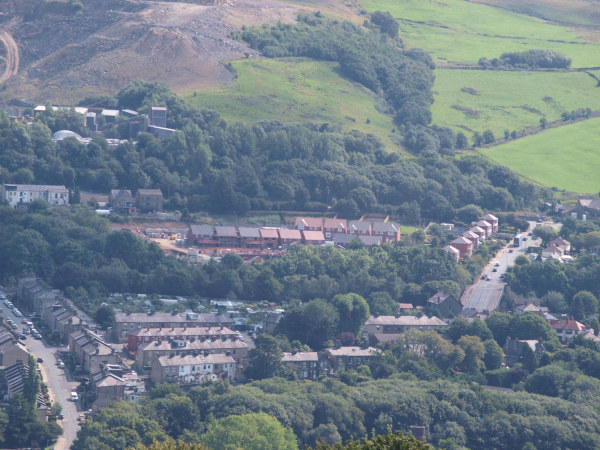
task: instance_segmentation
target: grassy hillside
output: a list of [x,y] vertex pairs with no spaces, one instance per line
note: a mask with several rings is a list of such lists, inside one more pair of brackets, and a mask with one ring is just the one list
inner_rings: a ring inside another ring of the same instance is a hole
[[228,119],[249,124],[266,119],[287,122],[301,122],[312,121],[339,124],[348,130],[356,129],[363,132],[376,134],[390,149],[394,146],[389,136],[393,128],[392,118],[379,112],[375,108],[378,100],[371,92],[343,78],[335,72],[334,64],[302,60],[296,59],[244,60],[232,62],[239,75],[233,84],[223,89],[203,91],[194,98],[193,93],[187,93],[186,98],[196,106],[215,110]]
[[600,151],[600,118],[597,118],[554,129],[489,149],[481,151],[495,161],[508,167],[523,175],[549,187],[555,187],[581,193],[596,193],[600,191]]
[[555,25],[538,18],[492,6],[461,0],[404,0],[400,2],[392,0],[362,0],[363,6],[370,12],[377,10],[389,11],[394,17],[400,20],[400,33],[410,46],[422,48],[430,52],[436,60],[457,63],[476,64],[480,57],[494,58],[507,51],[521,51],[538,48],[550,49],[566,54],[572,58],[574,67],[591,67],[600,65],[600,45],[596,43],[589,43],[578,33],[565,26]]
[[[519,130],[526,126],[538,125],[540,118],[544,117],[549,121],[559,120],[562,112],[579,108],[600,109],[600,88],[596,88],[597,81],[584,72],[560,73],[530,72],[508,72],[461,70],[436,70],[435,102],[432,108],[434,123],[451,127],[457,130],[481,132],[489,128],[497,135],[502,135],[504,130]],[[462,90],[463,88],[474,89],[471,94]],[[465,108],[463,112],[457,108]]]

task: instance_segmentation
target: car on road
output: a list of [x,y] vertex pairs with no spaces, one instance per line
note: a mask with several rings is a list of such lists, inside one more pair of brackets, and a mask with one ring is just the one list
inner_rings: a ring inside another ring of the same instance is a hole
[[27,318],[23,318],[21,322],[23,324],[27,324],[28,320]]
[[19,333],[18,336],[19,339],[22,340],[26,340],[27,336],[25,334],[21,333]]
[[38,357],[37,360],[38,363],[43,363],[44,361],[42,357]]
[[506,278],[505,277],[505,273],[503,273],[500,275],[500,279]]
[[64,415],[62,412],[58,414],[58,418],[59,420],[63,420],[64,419]]
[[494,266],[497,267],[501,266],[500,265],[499,261],[498,263],[497,261]]
[[512,253],[515,251],[513,249],[508,249],[510,250],[507,252]]
[[65,368],[65,364],[61,361],[58,365],[59,368],[63,369]]
[[37,334],[35,334],[33,335],[34,339],[39,340],[43,339],[42,338],[41,335]]
[[524,236],[523,241],[527,241],[528,239],[529,238],[525,237]]
[[0,295],[0,300],[5,300],[6,299],[5,295]]
[[78,394],[75,392],[71,392],[71,401],[76,402],[78,401]]
[[528,236],[532,236],[532,232],[530,232],[529,231]]
[[11,325],[11,326],[14,330],[18,329],[18,326],[14,323],[9,324]]
[[89,378],[87,377],[81,377],[77,380],[81,383],[85,383],[89,382]]
[[497,272],[497,268],[493,268],[492,271],[493,272]]

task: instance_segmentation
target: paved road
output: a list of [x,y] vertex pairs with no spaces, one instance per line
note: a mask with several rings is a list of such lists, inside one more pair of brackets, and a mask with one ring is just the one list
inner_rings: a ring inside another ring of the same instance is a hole
[[[467,288],[462,299],[465,308],[474,308],[479,312],[486,311],[493,312],[499,305],[505,284],[500,278],[501,274],[505,273],[508,267],[512,266],[517,256],[526,254],[528,246],[539,246],[542,241],[526,235],[536,226],[535,222],[530,222],[530,227],[528,232],[522,233],[528,240],[522,243],[518,248],[512,246],[512,244],[498,252],[498,253],[483,270],[483,274],[488,274],[492,281],[487,281],[479,279],[472,285]],[[559,228],[560,224],[543,224],[553,226]],[[493,269],[498,270],[493,273]]]
[[[44,377],[44,381],[48,384],[52,397],[63,406],[64,419],[60,422],[64,430],[64,433],[55,445],[55,449],[69,449],[75,437],[79,427],[77,419],[79,414],[77,404],[70,401],[71,392],[79,383],[68,380],[65,370],[59,368],[56,364],[57,357],[56,353],[59,348],[47,346],[43,341],[34,339],[29,335],[25,343],[29,350],[37,357],[43,358],[44,362],[41,364]],[[21,324],[22,318],[16,317],[2,302],[3,313],[3,317],[8,318],[12,318],[19,327],[19,332],[25,325]]]

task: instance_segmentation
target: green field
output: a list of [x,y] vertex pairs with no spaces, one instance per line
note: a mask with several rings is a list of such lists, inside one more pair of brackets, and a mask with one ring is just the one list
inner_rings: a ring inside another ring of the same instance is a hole
[[284,122],[306,122],[310,121],[340,124],[346,130],[354,129],[378,136],[390,150],[394,145],[389,136],[393,128],[392,118],[379,112],[375,109],[378,99],[374,94],[362,87],[343,78],[335,72],[335,64],[288,58],[290,59],[250,60],[233,61],[233,65],[238,72],[238,79],[232,85],[220,90],[205,91],[195,97],[190,93],[186,95],[186,99],[197,107],[215,110],[228,120],[244,122],[249,125],[261,120],[278,120]]
[[565,26],[555,25],[538,18],[482,4],[459,0],[404,0],[400,1],[388,0],[362,0],[363,6],[370,12],[378,10],[388,11],[400,21],[400,34],[411,47],[419,47],[429,51],[436,60],[457,63],[476,64],[481,57],[499,57],[501,53],[509,51],[520,51],[539,48],[554,50],[566,54],[573,59],[573,67],[587,67],[600,66],[600,44],[587,42],[576,32]]
[[482,149],[483,153],[495,161],[508,167],[523,175],[536,181],[548,187],[555,187],[581,193],[598,193],[600,189],[600,117],[546,131],[542,133],[488,149]]
[[[434,88],[433,123],[451,127],[457,131],[461,130],[470,136],[470,131],[483,131],[490,128],[497,136],[503,135],[504,130],[519,130],[526,126],[538,126],[540,118],[544,117],[549,121],[559,120],[564,111],[582,108],[600,109],[600,88],[596,88],[597,81],[585,73],[580,72],[560,73],[532,72],[509,72],[441,69],[436,71],[436,80]],[[464,88],[475,89],[477,96],[460,90]],[[468,108],[464,113],[457,108]]]

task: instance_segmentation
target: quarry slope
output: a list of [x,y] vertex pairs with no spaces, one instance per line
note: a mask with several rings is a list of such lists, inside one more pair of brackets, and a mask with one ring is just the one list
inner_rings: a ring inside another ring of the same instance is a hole
[[0,82],[5,83],[1,97],[5,99],[16,98],[32,102],[70,103],[79,100],[87,94],[112,93],[137,78],[153,81],[165,81],[177,92],[227,85],[234,77],[222,63],[235,59],[260,57],[256,52],[242,44],[227,37],[232,30],[243,25],[260,25],[266,22],[291,22],[294,18],[299,6],[268,0],[213,0],[186,2],[169,2],[122,0],[84,0],[84,12],[77,14],[52,14],[45,10],[43,14],[21,11],[19,0],[14,0],[9,8],[0,9]]

